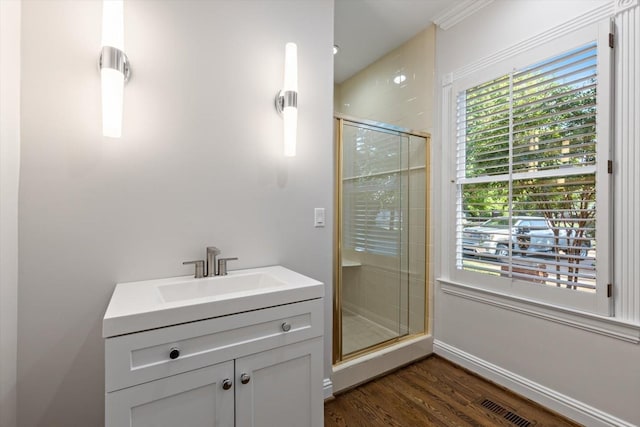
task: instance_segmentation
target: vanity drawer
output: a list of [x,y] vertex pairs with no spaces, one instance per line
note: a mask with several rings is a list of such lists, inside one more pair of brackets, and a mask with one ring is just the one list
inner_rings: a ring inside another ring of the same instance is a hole
[[[108,338],[105,343],[105,390],[109,392],[236,358],[320,336],[323,332],[323,299],[315,299],[306,301],[178,325],[132,334]],[[173,350],[178,350],[173,352],[174,360],[170,355]]]

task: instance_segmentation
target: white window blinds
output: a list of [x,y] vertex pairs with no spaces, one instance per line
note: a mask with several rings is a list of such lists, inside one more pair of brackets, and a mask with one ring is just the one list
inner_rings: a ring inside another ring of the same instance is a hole
[[457,196],[456,265],[457,269],[520,280],[531,285],[544,285],[594,293],[596,288],[599,243],[596,228],[597,213],[603,198],[596,191],[599,174],[597,152],[600,148],[597,127],[599,97],[598,76],[598,47],[595,41],[459,92],[457,98],[456,134],[457,138]]

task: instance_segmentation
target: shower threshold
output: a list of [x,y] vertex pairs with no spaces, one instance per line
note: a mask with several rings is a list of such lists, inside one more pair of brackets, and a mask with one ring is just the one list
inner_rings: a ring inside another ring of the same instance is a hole
[[393,339],[380,345],[369,348],[361,352],[353,353],[347,360],[334,364],[332,378],[332,393],[338,393],[350,389],[419,359],[423,358],[433,353],[433,336],[429,334],[418,334]]

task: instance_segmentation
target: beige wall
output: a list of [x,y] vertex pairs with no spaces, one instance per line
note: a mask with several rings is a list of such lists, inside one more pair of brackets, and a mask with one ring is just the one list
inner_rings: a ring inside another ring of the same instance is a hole
[[[433,101],[435,46],[435,27],[431,25],[406,43],[387,54],[358,73],[337,86],[335,104],[336,112],[355,117],[378,121],[392,124],[410,129],[431,132],[433,127]],[[393,82],[394,77],[402,74],[406,76],[406,80],[399,84]]]

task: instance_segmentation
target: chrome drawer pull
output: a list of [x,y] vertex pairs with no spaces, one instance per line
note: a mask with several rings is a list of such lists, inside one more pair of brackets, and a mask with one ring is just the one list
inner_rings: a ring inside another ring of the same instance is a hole
[[179,348],[175,347],[171,347],[169,355],[170,359],[174,360],[178,358],[180,356],[180,352]]

